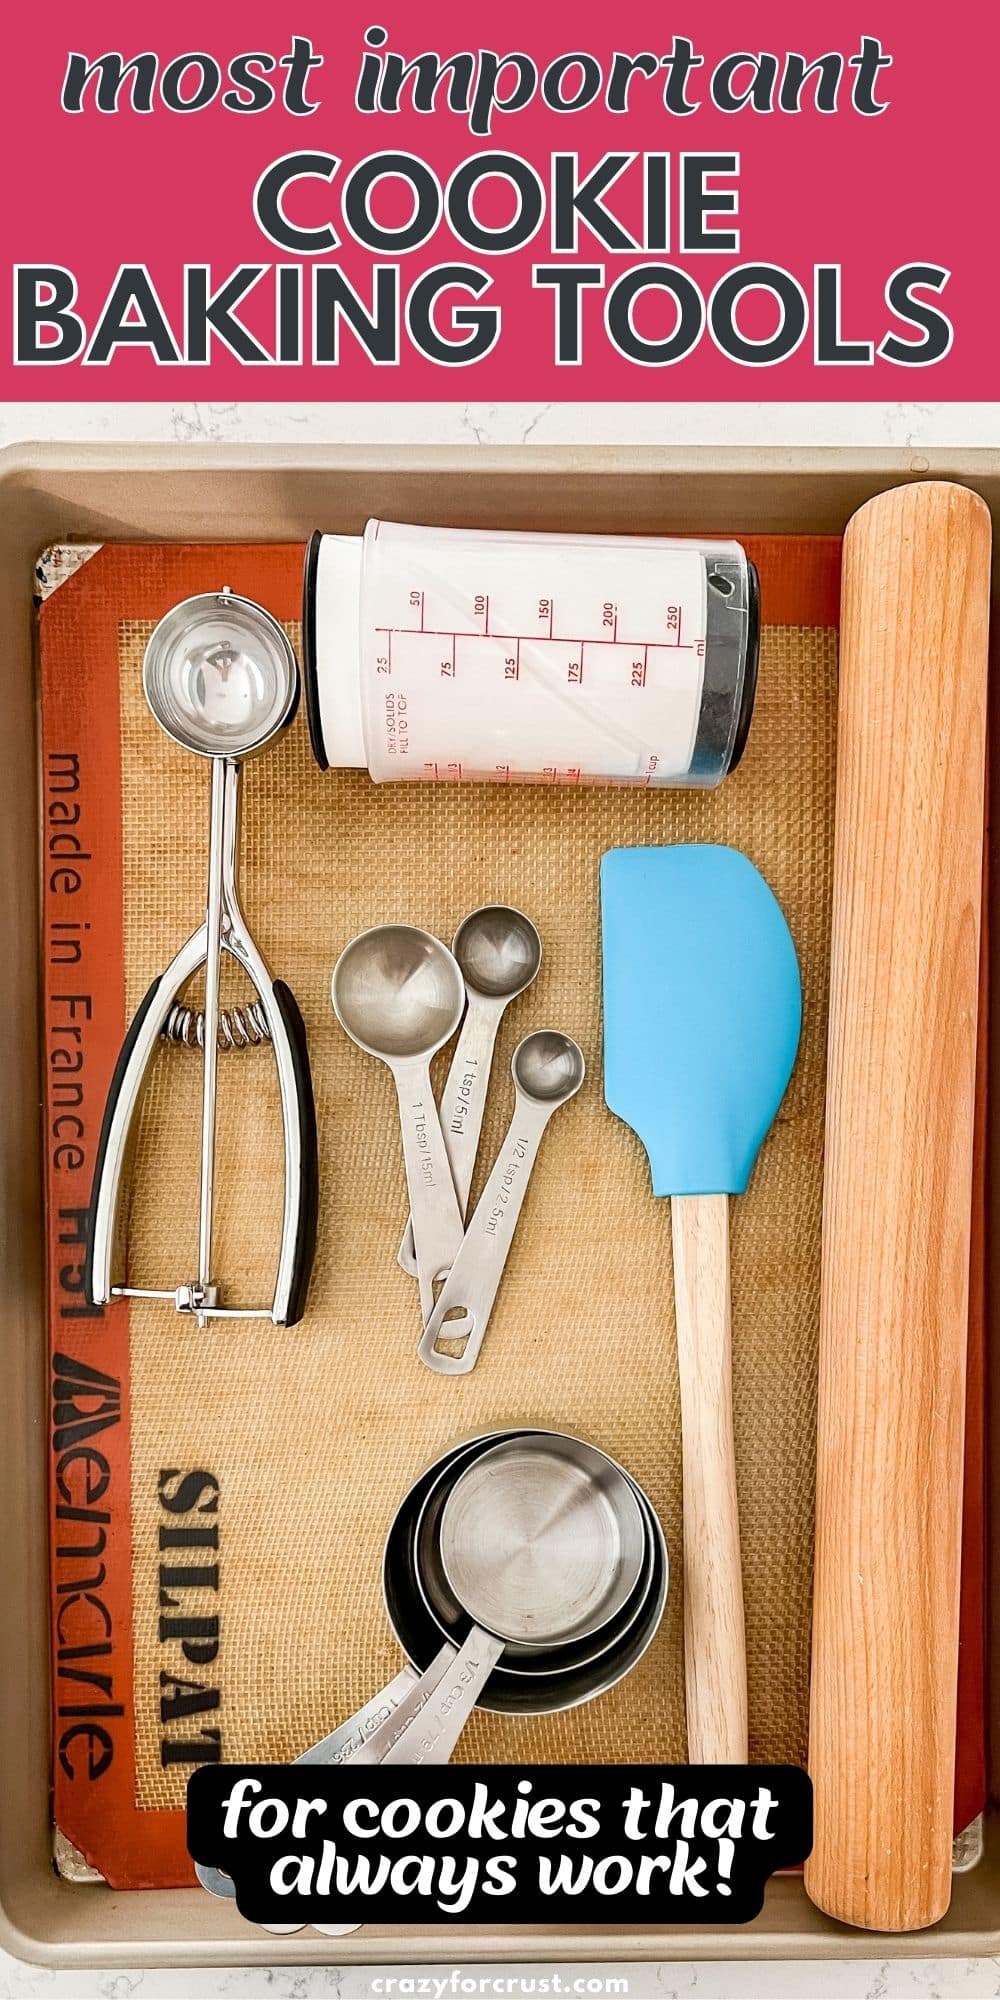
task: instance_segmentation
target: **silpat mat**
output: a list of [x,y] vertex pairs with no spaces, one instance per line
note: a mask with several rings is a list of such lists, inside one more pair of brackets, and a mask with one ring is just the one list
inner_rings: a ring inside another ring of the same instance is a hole
[[[103,547],[57,585],[41,609],[53,1446],[55,1819],[64,1839],[116,1886],[169,1886],[190,1880],[182,1811],[188,1771],[205,1758],[289,1759],[362,1704],[401,1664],[379,1595],[381,1549],[395,1506],[422,1466],[456,1440],[494,1425],[534,1423],[588,1435],[622,1460],[649,1491],[675,1557],[680,1547],[680,1464],[668,1205],[653,1201],[640,1145],[603,1107],[600,1063],[598,861],[609,846],[683,839],[728,841],[745,849],[770,881],[789,918],[802,963],[806,1017],[801,1055],[780,1117],[733,1222],[736,1417],[750,1670],[751,1756],[802,1762],[806,1748],[825,1043],[831,872],[839,542],[776,538],[748,545],[760,568],[766,621],[756,717],[743,767],[715,793],[372,784],[364,773],[319,774],[303,720],[246,772],[241,877],[250,924],[273,967],[296,991],[309,1031],[320,1132],[321,1210],[317,1261],[306,1317],[293,1331],[239,1322],[200,1333],[162,1304],[133,1301],[94,1315],[83,1303],[81,1236],[104,1097],[127,1018],[204,909],[208,773],[158,731],[143,702],[139,669],[150,627],[179,597],[226,583],[263,601],[297,636],[300,548]],[[399,917],[449,938],[465,912],[494,899],[524,907],[539,925],[546,954],[538,984],[505,1018],[480,1160],[489,1163],[510,1111],[509,1052],[529,1026],[556,1023],[580,1038],[590,1065],[584,1093],[552,1122],[481,1361],[469,1378],[440,1379],[417,1364],[416,1291],[395,1263],[406,1207],[390,1076],[346,1041],[330,1014],[328,977],[341,946],[362,927]],[[567,1715],[520,1721],[476,1715],[458,1755],[483,1762],[670,1760],[685,1756],[680,1589],[673,1587],[662,1631],[640,1667],[612,1693]],[[273,1058],[265,1048],[221,1058],[217,1269],[248,1303],[270,1298],[283,1175]],[[143,1109],[129,1220],[129,1281],[173,1285],[190,1274],[196,1226],[200,1060],[188,1048],[162,1047]],[[967,1776],[981,1789],[981,1725]]]

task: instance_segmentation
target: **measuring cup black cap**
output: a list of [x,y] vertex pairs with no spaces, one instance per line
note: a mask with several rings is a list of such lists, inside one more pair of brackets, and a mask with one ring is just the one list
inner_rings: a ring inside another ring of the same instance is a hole
[[760,583],[755,565],[742,555],[714,557],[707,565],[707,610],[703,692],[695,746],[688,777],[690,781],[713,783],[735,770],[745,750],[751,724],[758,677],[760,638]]
[[317,573],[323,534],[317,529],[311,534],[306,551],[303,580],[302,626],[302,670],[309,735],[314,756],[320,769],[326,772],[330,767],[323,736],[319,694],[317,660]]

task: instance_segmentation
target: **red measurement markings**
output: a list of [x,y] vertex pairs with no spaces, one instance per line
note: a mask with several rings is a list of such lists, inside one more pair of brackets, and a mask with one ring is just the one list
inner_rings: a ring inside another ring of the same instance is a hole
[[689,649],[682,640],[682,607],[677,605],[668,605],[666,618],[667,632],[675,636],[668,638],[665,643],[672,648],[681,649]]
[[[644,641],[620,639],[615,636],[558,635],[552,630],[553,612],[550,600],[541,600],[547,607],[549,630],[544,633],[492,633],[488,630],[489,598],[483,598],[484,627],[477,629],[459,628],[451,629],[426,627],[423,622],[415,626],[374,626],[373,631],[387,638],[390,665],[380,671],[391,671],[392,638],[412,636],[439,637],[451,643],[452,662],[440,664],[444,677],[454,678],[456,638],[473,641],[489,638],[500,639],[515,645],[515,655],[505,655],[504,668],[505,678],[511,681],[520,679],[520,657],[522,645],[551,643],[579,647],[580,657],[568,663],[567,679],[572,684],[582,684],[584,679],[584,654],[588,647],[613,647],[633,653],[630,685],[642,688],[647,684],[649,650],[688,650],[704,656],[705,640],[690,642],[680,638],[661,637]],[[676,623],[670,628],[680,634],[681,625],[678,607],[669,607],[668,616],[677,612]],[[637,656],[640,646],[642,650],[641,663]]]

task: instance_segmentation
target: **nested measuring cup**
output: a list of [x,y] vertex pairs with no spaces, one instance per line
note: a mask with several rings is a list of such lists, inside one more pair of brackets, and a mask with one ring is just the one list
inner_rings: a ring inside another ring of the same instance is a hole
[[[648,1577],[643,1570],[632,1593],[596,1639],[567,1644],[564,1654],[549,1646],[498,1661],[478,1697],[477,1706],[495,1713],[528,1715],[556,1712],[586,1703],[610,1689],[636,1665],[658,1631],[666,1601],[669,1570],[666,1547],[659,1521],[643,1491],[605,1454],[598,1454],[628,1482],[641,1510],[647,1542]],[[423,1507],[439,1485],[450,1491],[465,1466],[505,1441],[535,1436],[558,1442],[561,1434],[542,1432],[486,1434],[448,1452],[422,1475],[402,1501],[387,1538],[383,1562],[383,1593],[390,1622],[410,1663],[422,1672],[438,1657],[443,1632],[462,1633],[470,1622],[469,1608],[459,1605],[459,1621],[449,1626],[449,1611],[436,1599],[441,1582],[418,1569],[417,1529]]]

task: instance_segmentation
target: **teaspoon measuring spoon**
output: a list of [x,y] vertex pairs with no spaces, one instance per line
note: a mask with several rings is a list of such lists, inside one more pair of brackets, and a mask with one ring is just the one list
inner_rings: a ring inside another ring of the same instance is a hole
[[[511,1066],[516,1096],[513,1119],[448,1278],[426,1322],[417,1354],[435,1372],[455,1375],[469,1372],[474,1368],[496,1298],[514,1232],[543,1133],[555,1109],[577,1093],[584,1079],[585,1065],[581,1047],[566,1034],[543,1029],[524,1038],[514,1051]],[[459,1356],[439,1351],[437,1344],[440,1339],[465,1342]]]
[[[537,928],[525,915],[510,906],[491,905],[480,908],[466,917],[456,932],[452,948],[464,978],[468,1004],[441,1099],[440,1117],[459,1208],[464,1219],[478,1150],[497,1033],[506,1007],[534,981],[541,963],[542,947]],[[399,1266],[411,1276],[417,1272],[411,1224],[408,1220],[398,1254]]]
[[434,1282],[448,1274],[462,1241],[463,1224],[430,1080],[430,1060],[457,1029],[465,1004],[465,989],[459,965],[449,950],[429,933],[408,925],[383,925],[359,935],[344,950],[332,974],[331,993],[333,1009],[342,1028],[361,1049],[386,1063],[396,1083],[406,1176],[413,1222],[422,1312],[425,1324],[434,1306]]

